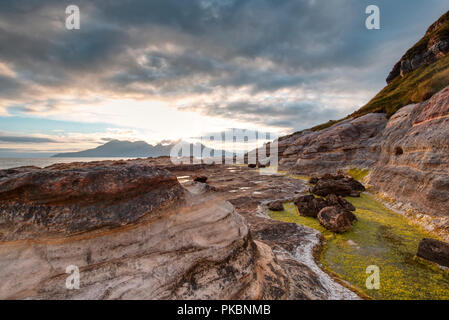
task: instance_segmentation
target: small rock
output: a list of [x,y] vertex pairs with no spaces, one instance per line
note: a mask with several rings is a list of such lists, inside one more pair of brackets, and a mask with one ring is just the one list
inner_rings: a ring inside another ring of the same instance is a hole
[[324,208],[319,212],[318,217],[320,224],[329,230],[338,233],[342,233],[348,231],[352,229],[352,223],[357,220],[355,216],[351,211],[346,210],[339,206],[332,206]]
[[284,210],[283,203],[282,201],[274,201],[268,204],[268,209],[272,211],[282,211]]
[[417,256],[422,258],[433,262],[445,267],[449,267],[449,244],[438,240],[425,238],[420,242],[418,249]]
[[193,181],[202,183],[206,183],[208,179],[208,177],[204,176],[195,176],[193,179]]

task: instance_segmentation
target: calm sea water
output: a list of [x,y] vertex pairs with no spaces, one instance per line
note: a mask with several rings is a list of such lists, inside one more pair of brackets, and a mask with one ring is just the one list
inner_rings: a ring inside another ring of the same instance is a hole
[[43,168],[57,163],[85,162],[97,161],[108,160],[118,160],[122,159],[127,160],[133,158],[124,158],[119,157],[115,158],[0,158],[0,169],[6,169],[24,166],[34,166]]

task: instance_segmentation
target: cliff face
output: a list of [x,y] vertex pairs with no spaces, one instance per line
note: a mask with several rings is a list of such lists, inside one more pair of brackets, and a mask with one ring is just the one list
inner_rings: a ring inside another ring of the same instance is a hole
[[289,140],[283,140],[279,142],[282,151],[284,144],[290,144],[283,153],[280,162],[281,166],[289,167],[294,171],[306,173],[322,173],[333,171],[344,164],[348,165],[369,166],[375,163],[380,146],[378,138],[386,124],[387,120],[385,115],[377,113],[371,114],[355,119],[344,121],[324,130],[315,132],[311,131],[305,131],[297,135],[292,145]]
[[449,86],[422,103],[409,105],[402,108],[389,119],[383,114],[373,113],[354,119],[350,119],[318,132],[306,131],[298,134],[294,143],[281,154],[281,166],[297,174],[319,174],[354,168],[363,168],[370,171],[367,181],[373,190],[401,204],[401,209],[410,209],[430,216],[427,221],[431,221],[435,228],[449,229],[449,159]]
[[449,163],[449,86],[427,101],[419,104],[406,106],[400,110],[389,120],[381,138],[382,143],[379,158],[370,177],[370,183],[379,191],[391,195],[399,201],[412,203],[419,211],[441,216],[449,216]]
[[409,50],[406,53],[396,64],[386,80],[389,83],[399,76],[403,77],[410,72],[417,69],[422,66],[431,64],[443,57],[449,52],[449,11],[429,27],[424,37]]

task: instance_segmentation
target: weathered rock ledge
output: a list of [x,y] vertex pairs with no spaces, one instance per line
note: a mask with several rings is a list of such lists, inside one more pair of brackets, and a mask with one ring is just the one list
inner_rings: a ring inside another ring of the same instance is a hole
[[[171,166],[166,159],[143,160],[64,164],[42,169],[31,167],[0,171],[0,299],[303,299],[358,298],[351,291],[340,287],[338,292],[314,270],[297,259],[298,248],[314,246],[309,229],[290,224],[277,222],[257,216],[255,210],[266,195],[252,197],[245,187],[240,195],[226,190],[226,186],[237,189],[241,183],[249,183],[270,195],[277,194],[265,184],[255,184],[256,179],[270,179],[271,188],[281,188],[291,197],[302,183],[292,179],[281,182],[274,177],[243,176],[255,174],[247,169],[209,166],[202,169],[217,173],[212,180],[215,186],[201,188],[202,182],[192,182],[182,186],[175,175],[162,167],[193,177],[198,171],[197,167]],[[80,289],[69,290],[66,286],[67,266],[76,266],[80,273]],[[227,200],[239,204],[239,211]]]

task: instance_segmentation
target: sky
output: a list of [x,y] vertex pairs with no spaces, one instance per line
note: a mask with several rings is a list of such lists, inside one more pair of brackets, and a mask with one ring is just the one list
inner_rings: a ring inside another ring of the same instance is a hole
[[[410,47],[422,37],[429,26],[449,9],[447,0],[332,0],[47,0],[1,0],[0,5],[0,157],[40,156],[95,147],[113,139],[136,141],[143,140],[153,144],[161,141],[183,139],[238,128],[270,132],[274,135],[286,134],[334,119],[342,118],[361,107],[386,85],[385,79],[393,66]],[[380,30],[367,30],[365,8],[376,4],[380,9]],[[78,5],[81,17],[79,30],[66,30],[67,5]]]

